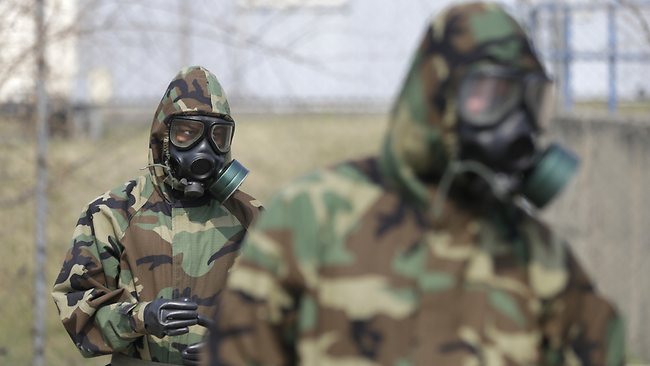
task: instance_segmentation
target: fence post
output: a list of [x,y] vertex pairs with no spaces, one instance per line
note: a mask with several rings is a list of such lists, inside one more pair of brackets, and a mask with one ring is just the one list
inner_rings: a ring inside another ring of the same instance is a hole
[[529,12],[528,29],[529,27],[530,37],[533,45],[537,45],[538,36],[537,38],[538,24],[538,8],[537,6],[533,6]]
[[564,107],[565,111],[571,111],[574,105],[571,87],[572,78],[571,71],[571,65],[573,56],[571,47],[572,29],[571,30],[572,22],[572,15],[570,5],[566,4],[564,7],[563,24],[562,59],[562,79],[563,77],[562,87]]
[[37,366],[44,366],[46,314],[46,281],[45,277],[46,269],[46,243],[48,200],[47,195],[47,184],[48,176],[47,161],[48,139],[47,108],[46,77],[44,8],[46,0],[35,0],[34,14],[36,39],[35,56],[36,125],[36,170],[35,203],[35,219],[34,223],[35,243],[33,271],[34,275],[33,310],[33,354],[32,365]]

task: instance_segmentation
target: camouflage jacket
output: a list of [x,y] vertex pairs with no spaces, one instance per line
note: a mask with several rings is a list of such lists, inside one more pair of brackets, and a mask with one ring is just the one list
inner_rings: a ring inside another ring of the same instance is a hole
[[223,205],[207,196],[194,200],[177,199],[172,196],[169,186],[164,182],[168,177],[163,167],[165,151],[163,146],[168,132],[165,122],[170,114],[198,112],[229,115],[228,105],[216,77],[203,68],[194,67],[181,71],[169,86],[155,115],[150,142],[150,172],[100,196],[83,209],[73,235],[72,244],[53,288],[53,296],[65,328],[82,354],[87,357],[113,353],[121,353],[140,359],[180,364],[180,352],[185,346],[202,340],[206,328],[193,326],[188,334],[160,339],[144,334],[143,309],[153,299],[186,297],[199,304],[199,314],[214,316],[216,301],[248,227],[258,214],[260,204],[247,194],[237,190]]
[[622,321],[613,307],[598,294],[566,243],[532,214],[516,205],[479,206],[455,193],[443,196],[441,217],[432,212],[438,198],[435,178],[457,154],[455,143],[453,86],[462,72],[464,59],[477,60],[487,52],[489,58],[531,69],[541,69],[520,27],[494,4],[470,4],[448,9],[428,28],[392,114],[391,123],[381,155],[364,160],[345,162],[298,179],[276,195],[244,242],[242,252],[230,274],[211,341],[212,365],[464,365],[557,365],[581,362],[586,365],[623,365],[624,354]]

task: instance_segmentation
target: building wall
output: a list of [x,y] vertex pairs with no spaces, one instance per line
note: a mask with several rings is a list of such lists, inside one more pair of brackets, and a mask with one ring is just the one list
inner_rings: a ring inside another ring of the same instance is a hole
[[581,160],[578,177],[544,215],[561,232],[578,254],[580,260],[594,279],[599,290],[616,303],[625,316],[629,346],[632,355],[650,360],[650,311],[650,292],[646,291],[650,268],[646,263],[650,255],[650,189],[650,118],[628,119],[583,115],[574,115],[559,117],[552,129],[552,134],[574,150]]

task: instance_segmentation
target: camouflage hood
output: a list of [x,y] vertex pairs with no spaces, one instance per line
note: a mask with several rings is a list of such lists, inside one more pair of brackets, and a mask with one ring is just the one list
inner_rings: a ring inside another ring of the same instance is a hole
[[533,52],[529,41],[524,31],[513,18],[494,3],[470,3],[448,8],[430,23],[413,58],[411,67],[391,112],[390,127],[384,142],[381,158],[382,169],[396,185],[415,199],[426,204],[431,203],[430,194],[421,176],[438,178],[443,174],[449,162],[458,157],[458,150],[456,124],[457,120],[457,95],[460,82],[472,66],[482,62],[491,62],[523,71],[544,72],[541,64]]
[[[214,74],[200,66],[190,66],[182,69],[169,84],[160,102],[153,119],[151,130],[149,148],[149,164],[154,183],[162,192],[167,197],[166,189],[162,182],[169,183],[166,169],[159,165],[164,165],[168,167],[169,151],[168,147],[169,139],[169,122],[171,116],[182,114],[188,115],[197,114],[204,114],[217,116],[232,121],[230,114],[230,108],[224,90]],[[226,158],[226,163],[232,159],[229,152]]]

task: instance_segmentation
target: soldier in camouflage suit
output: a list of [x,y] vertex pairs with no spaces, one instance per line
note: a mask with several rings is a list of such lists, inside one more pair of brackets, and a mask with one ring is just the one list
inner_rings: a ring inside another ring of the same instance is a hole
[[501,65],[523,73],[544,73],[521,27],[496,4],[474,3],[448,8],[427,29],[391,115],[391,124],[380,156],[342,163],[303,177],[276,195],[246,240],[222,295],[217,325],[209,341],[212,365],[459,365],[556,365],[578,362],[587,365],[622,365],[624,355],[622,322],[613,308],[596,293],[593,285],[566,244],[534,216],[529,204],[519,194],[499,195],[476,184],[480,174],[459,174],[445,193],[442,185],[453,166],[472,155],[461,147],[459,87],[471,68],[483,64]]
[[[113,353],[112,366],[129,365],[198,364],[198,346],[180,356],[188,345],[200,345],[207,328],[197,325],[199,315],[213,318],[218,297],[248,227],[259,213],[260,203],[248,195],[232,187],[231,195],[221,203],[209,193],[189,198],[171,186],[180,184],[170,169],[170,121],[174,118],[217,118],[234,130],[234,125],[224,91],[214,75],[202,67],[189,67],[181,70],[166,90],[153,119],[149,149],[149,172],[98,197],[83,209],[73,235],[72,246],[67,255],[53,288],[53,296],[64,326],[77,347],[86,358]],[[233,162],[228,149],[217,156],[225,163]],[[147,308],[152,315],[147,320]]]

